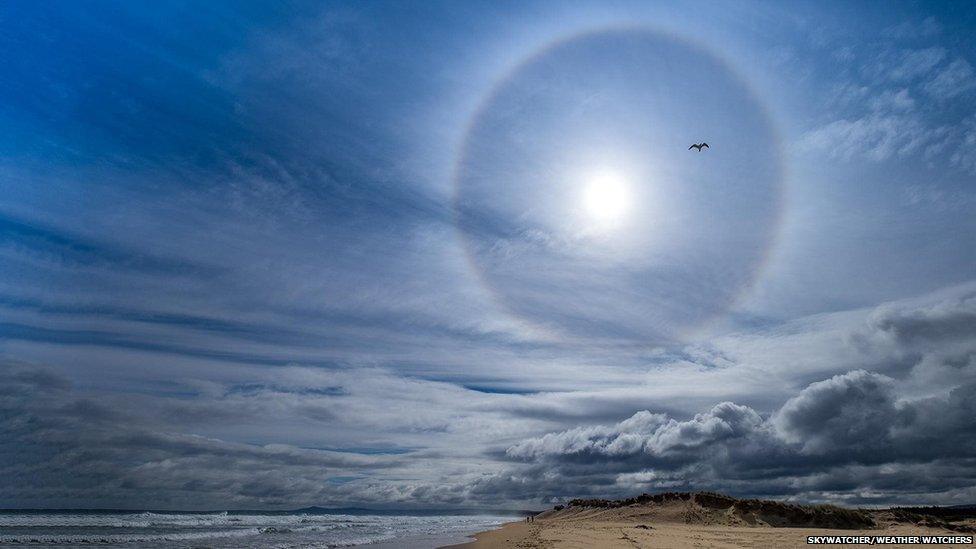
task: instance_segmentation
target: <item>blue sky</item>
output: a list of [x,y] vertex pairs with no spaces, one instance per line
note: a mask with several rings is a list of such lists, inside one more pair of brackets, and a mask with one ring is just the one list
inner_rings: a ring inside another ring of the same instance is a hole
[[[561,498],[683,488],[844,503],[970,503],[976,496],[971,390],[976,379],[976,227],[976,10],[962,3],[719,3],[693,10],[680,3],[303,3],[7,3],[0,12],[0,286],[0,471],[15,481],[0,489],[0,506],[219,507],[539,505]],[[700,154],[685,148],[702,139],[711,147]]]

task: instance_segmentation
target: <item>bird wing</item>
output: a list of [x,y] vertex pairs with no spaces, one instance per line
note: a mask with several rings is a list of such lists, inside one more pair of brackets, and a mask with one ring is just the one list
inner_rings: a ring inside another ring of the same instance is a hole
[[709,148],[708,144],[703,142],[700,146],[701,147],[705,148]]
[[698,145],[694,144],[690,146],[689,145],[688,150],[692,150],[691,149],[696,147]]

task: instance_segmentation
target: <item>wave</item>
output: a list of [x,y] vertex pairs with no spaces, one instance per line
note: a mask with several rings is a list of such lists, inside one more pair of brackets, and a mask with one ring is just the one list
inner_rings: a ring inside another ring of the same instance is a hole
[[140,512],[136,513],[0,513],[0,546],[64,546],[95,545],[127,548],[162,547],[183,542],[209,540],[208,546],[224,548],[267,547],[272,543],[283,547],[308,546],[336,548],[354,546],[406,536],[480,530],[506,520],[500,517],[474,516],[383,516],[291,514],[183,513]]
[[38,544],[53,545],[112,544],[120,545],[153,542],[168,542],[210,538],[245,537],[255,535],[257,530],[242,530],[194,532],[150,535],[113,535],[95,534],[73,535],[0,535],[0,545],[9,544],[34,545]]

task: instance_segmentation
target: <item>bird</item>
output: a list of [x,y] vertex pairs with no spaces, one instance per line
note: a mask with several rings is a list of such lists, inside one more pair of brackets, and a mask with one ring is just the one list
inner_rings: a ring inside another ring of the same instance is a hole
[[709,148],[708,144],[704,142],[703,142],[699,144],[693,144],[687,149],[690,150],[693,148],[697,149],[699,153],[704,148]]

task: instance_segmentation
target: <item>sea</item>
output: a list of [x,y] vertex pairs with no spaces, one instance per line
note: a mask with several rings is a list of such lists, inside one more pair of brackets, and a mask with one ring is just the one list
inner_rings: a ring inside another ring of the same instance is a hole
[[469,534],[488,529],[519,518],[509,515],[405,515],[302,511],[275,512],[235,511],[204,513],[197,512],[37,511],[0,511],[0,547],[63,547],[92,546],[112,548],[274,548],[334,548],[366,545],[369,549],[438,547],[466,541]]

